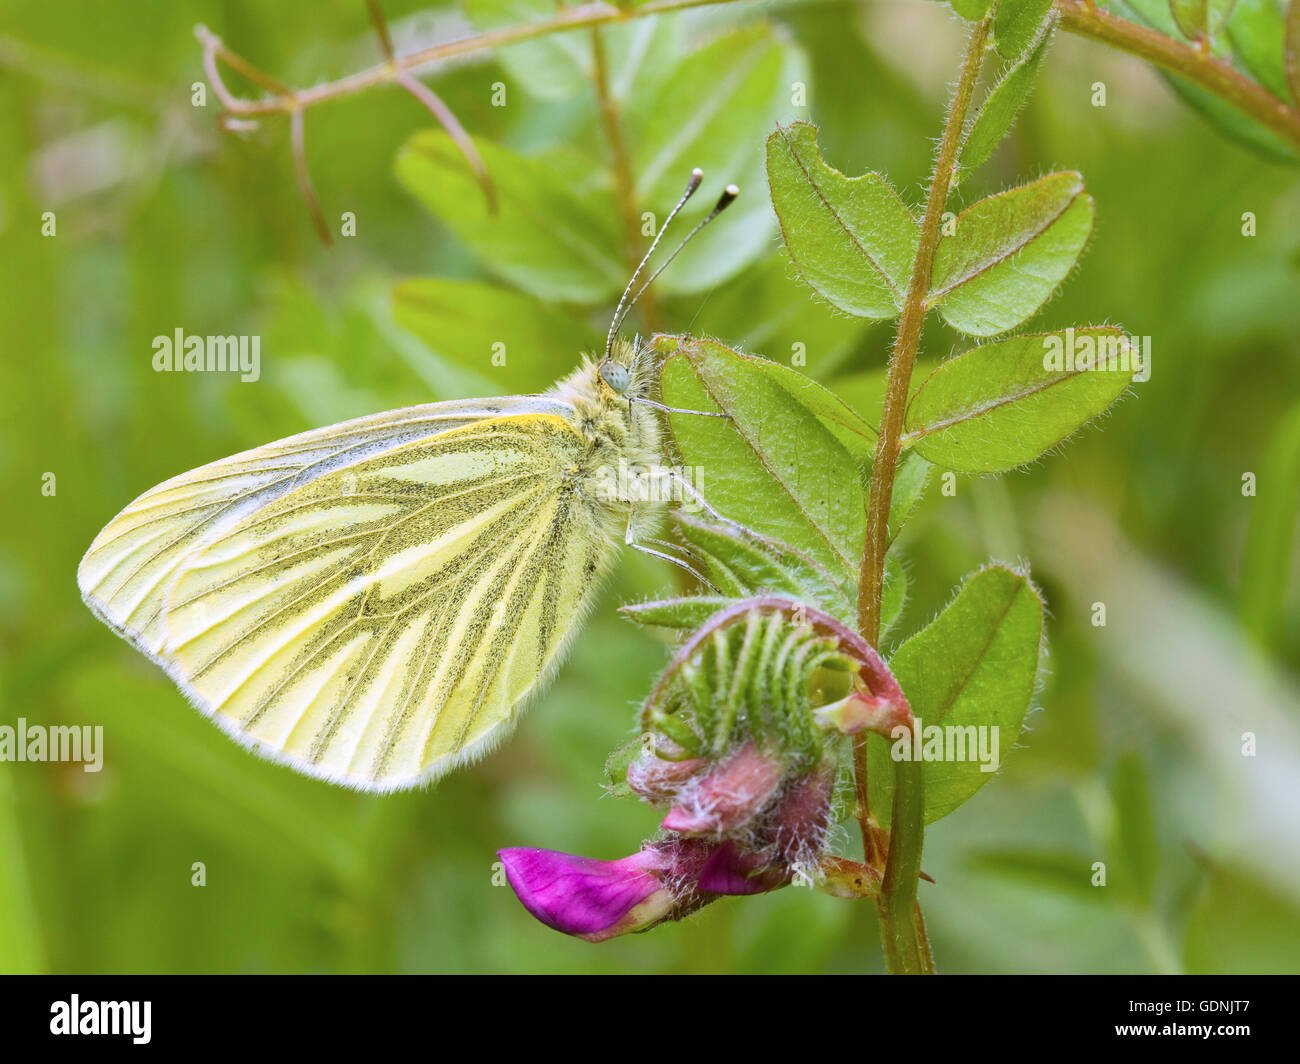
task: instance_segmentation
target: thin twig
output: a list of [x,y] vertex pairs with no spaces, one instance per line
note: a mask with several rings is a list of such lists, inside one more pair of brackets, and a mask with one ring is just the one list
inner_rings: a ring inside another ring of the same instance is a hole
[[413,97],[433,115],[458,148],[478,180],[487,202],[489,213],[494,215],[499,211],[496,188],[489,174],[485,163],[467,131],[438,94],[411,75],[409,71],[398,68],[391,37],[378,0],[367,0],[367,6],[380,43],[381,52],[394,73],[395,82]]
[[433,114],[466,160],[474,174],[486,198],[489,213],[496,215],[498,211],[498,200],[496,187],[479,152],[468,133],[453,113],[435,92],[408,72],[401,71],[396,74],[396,82]]
[[[626,10],[604,2],[596,2],[565,9],[553,17],[489,30],[452,41],[441,42],[334,81],[303,89],[271,88],[272,95],[261,100],[223,99],[223,105],[243,115],[289,112],[295,107],[308,108],[327,101],[354,94],[379,85],[394,82],[398,71],[412,71],[434,61],[519,42],[559,32],[636,19],[699,7],[753,1],[749,0],[653,0],[634,9]],[[218,39],[204,30],[218,48],[221,59],[235,66],[229,58],[233,55]],[[264,88],[268,87],[262,80],[245,74]]]
[[[384,63],[333,82],[299,90],[288,88],[229,49],[220,38],[201,24],[195,27],[207,79],[223,109],[218,121],[227,130],[252,128],[250,117],[281,112],[290,116],[296,177],[319,235],[327,245],[332,243],[307,167],[303,147],[303,112],[315,105],[386,83],[396,84],[429,110],[463,155],[481,187],[491,214],[498,213],[498,194],[486,166],[467,131],[439,96],[415,77],[412,71],[432,61],[567,30],[590,27],[702,6],[736,2],[740,0],[656,0],[633,10],[598,2],[565,10],[552,18],[502,28],[435,45],[404,56],[395,56],[390,33],[377,0],[367,0],[367,8],[379,40]],[[272,95],[260,100],[246,100],[233,94],[222,79],[218,60]],[[651,293],[642,305],[648,327],[658,328],[658,313]]]
[[310,177],[306,159],[304,137],[304,118],[302,110],[296,110],[290,113],[291,146],[296,177],[313,223],[322,242],[327,246],[332,245],[333,241],[320,204]]
[[396,58],[386,20],[383,15],[378,0],[367,0],[367,8],[373,25],[380,42],[381,52],[388,64],[395,63]]

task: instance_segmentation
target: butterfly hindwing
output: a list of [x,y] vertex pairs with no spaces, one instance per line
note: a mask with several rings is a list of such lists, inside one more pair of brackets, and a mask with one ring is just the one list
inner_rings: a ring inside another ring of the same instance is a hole
[[532,413],[472,422],[335,467],[259,506],[186,557],[164,592],[157,656],[190,697],[234,735],[305,772],[370,789],[388,789],[439,776],[509,734],[522,702],[548,678],[586,607],[614,548],[602,511],[583,498],[571,473],[580,465],[582,441],[567,420],[552,413]]

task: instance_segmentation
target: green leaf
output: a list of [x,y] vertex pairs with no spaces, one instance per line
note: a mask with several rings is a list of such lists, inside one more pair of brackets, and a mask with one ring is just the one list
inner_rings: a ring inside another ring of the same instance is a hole
[[1295,0],[1291,0],[1286,17],[1284,40],[1284,55],[1285,71],[1292,98],[1300,103],[1300,4]]
[[[566,99],[590,93],[594,75],[594,62],[589,32],[551,33],[498,48],[495,54],[508,76],[537,98],[549,100]],[[617,100],[623,100],[637,81],[656,77],[667,64],[656,61],[662,56],[676,54],[681,48],[678,19],[650,17],[630,20],[622,24],[602,26],[600,30],[609,74],[611,95]],[[556,15],[555,0],[463,0],[465,12],[477,28],[487,30],[539,21]]]
[[1188,917],[1185,944],[1185,966],[1189,974],[1294,974],[1300,950],[1300,909],[1280,891],[1236,869],[1212,866],[1207,884]]
[[799,122],[772,134],[767,141],[767,171],[772,200],[790,257],[805,282],[836,307],[856,316],[871,319],[889,319],[900,312],[918,242],[919,224],[886,179],[873,171],[851,179],[825,163],[818,147],[816,126]]
[[992,6],[993,0],[951,0],[951,5],[955,12],[968,21],[977,21],[983,18]]
[[527,295],[488,283],[421,277],[401,282],[393,289],[393,311],[396,321],[414,334],[444,360],[467,371],[477,394],[533,393],[543,391],[555,381],[558,367],[572,366],[580,353],[598,350],[602,337],[582,320]]
[[[881,366],[876,368],[833,379],[829,384],[830,388],[865,419],[873,423],[878,422],[882,414],[884,397],[886,393],[888,366]],[[919,380],[938,366],[939,360],[918,357],[913,370],[912,379]]]
[[1105,901],[1105,893],[1091,884],[1092,871],[1090,859],[1067,853],[1001,849],[976,851],[970,855],[967,862],[972,868],[1033,887],[1039,890],[1045,889],[1091,901]]
[[[592,55],[589,35],[577,33],[553,33],[505,46],[497,50],[497,57],[509,77],[523,85],[528,92],[542,99],[554,100],[571,97],[588,90],[591,84]],[[478,29],[485,30],[540,20],[555,15],[555,5],[549,0],[463,0],[464,12]]]
[[1242,557],[1238,612],[1245,629],[1259,646],[1271,651],[1279,651],[1278,641],[1284,629],[1285,608],[1300,500],[1300,402],[1296,402],[1273,432],[1258,469],[1257,496],[1250,501],[1252,512]]
[[[954,600],[928,626],[902,644],[888,662],[923,729],[934,726],[984,729],[984,750],[991,765],[995,736],[998,764],[1009,754],[1020,734],[1035,689],[1043,624],[1043,607],[1038,592],[1022,573],[994,564],[968,577]],[[982,770],[977,747],[966,746],[966,760],[925,760],[925,823],[933,823],[961,805],[995,775]],[[890,741],[873,735],[869,745],[871,805],[877,816],[888,810],[894,775]],[[980,733],[962,731],[965,742]]]
[[1004,471],[1035,460],[1110,406],[1132,381],[1133,369],[1126,353],[1133,345],[1117,328],[1099,327],[1045,334],[1031,334],[977,347],[940,365],[913,395],[907,411],[904,442],[933,463],[959,472],[984,473]]
[[792,105],[792,85],[801,84],[807,88],[811,80],[805,56],[790,38],[761,21],[720,37],[670,67],[671,72],[653,92],[634,87],[623,111],[639,210],[655,211],[660,222],[680,195],[693,168],[699,167],[706,173],[706,187],[680,215],[683,230],[704,217],[725,185],[738,184],[743,193],[718,223],[702,231],[656,284],[665,294],[702,291],[726,280],[769,251],[773,221],[760,192],[763,176],[763,139],[775,123],[794,119],[807,110]]
[[874,454],[878,435],[876,428],[861,418],[835,394],[812,378],[779,363],[757,360],[758,367],[814,414],[856,460],[865,483]]
[[679,513],[677,519],[683,538],[703,563],[706,573],[723,594],[737,599],[762,594],[776,594],[808,603],[848,623],[856,620],[856,585],[839,573],[829,573],[810,558],[782,542],[761,538],[749,530]]
[[[728,413],[728,420],[689,414],[669,414],[673,432],[684,462],[702,470],[700,489],[711,505],[731,519],[804,552],[833,574],[856,573],[863,552],[865,504],[857,462],[811,408],[777,380],[792,371],[707,341],[684,337],[658,337],[654,344],[666,358],[662,369],[663,394],[668,405],[688,410]],[[827,405],[842,403],[830,395]]]
[[951,326],[972,336],[990,336],[1012,329],[1036,313],[1075,264],[1092,231],[1095,211],[1092,199],[1085,191],[1080,174],[1064,171],[982,200],[956,217],[954,234],[941,239],[936,249],[929,302]]
[[1116,764],[1111,784],[1111,794],[1115,811],[1113,848],[1119,859],[1120,882],[1112,885],[1120,885],[1128,895],[1144,906],[1150,902],[1156,877],[1157,848],[1151,800],[1145,771],[1141,761],[1135,754],[1127,754]]
[[8,974],[33,974],[45,970],[46,962],[30,868],[25,854],[20,807],[14,796],[11,774],[14,770],[8,765],[0,765],[0,966]]
[[1204,35],[1215,36],[1222,30],[1231,16],[1237,0],[1169,0],[1170,10],[1179,29],[1185,37],[1193,41]]
[[740,597],[705,595],[624,605],[619,611],[640,624],[674,629],[693,630],[700,627],[717,612],[739,601]]
[[499,214],[490,215],[478,185],[460,153],[444,133],[427,131],[412,136],[398,153],[395,170],[400,181],[474,252],[484,267],[540,299],[592,303],[606,302],[623,290],[626,270],[617,252],[620,242],[613,199],[605,192],[575,193],[571,178],[487,140],[475,140],[499,193]]
[[928,484],[933,465],[914,450],[903,454],[896,468],[888,525],[888,535],[890,543],[897,536],[920,500]]
[[1283,9],[1278,0],[1239,0],[1227,28],[1227,35],[1233,52],[1257,81],[1282,100],[1287,100],[1289,93],[1285,66],[1284,43],[1286,21]]
[[1005,74],[989,93],[965,138],[960,157],[960,169],[955,177],[958,183],[987,160],[1010,130],[1032,91],[1051,37],[1050,29]]
[[1245,146],[1268,159],[1293,165],[1300,161],[1300,155],[1291,143],[1209,90],[1180,76],[1165,72],[1164,76],[1172,89],[1189,105],[1204,116],[1215,128],[1235,142]]
[[[897,623],[906,603],[908,587],[907,576],[896,551],[891,551],[886,554],[883,578],[880,630],[879,641],[883,643]],[[845,619],[852,624],[856,618],[856,609],[854,613]]]
[[605,772],[608,782],[606,793],[612,797],[630,797],[634,793],[626,780],[629,767],[645,750],[641,737],[637,736],[620,745],[609,754],[605,764]]
[[823,302],[810,299],[785,251],[780,250],[716,291],[702,305],[699,299],[682,300],[680,320],[691,322],[691,330],[697,334],[724,337],[736,347],[789,366],[806,367],[806,372],[821,378],[850,356],[869,324],[861,319],[844,315]]
[[1000,0],[994,21],[994,41],[997,51],[1006,58],[1015,59],[1022,55],[1035,39],[1042,24],[1052,9],[1052,0]]
[[[1216,128],[1231,139],[1270,159],[1295,165],[1300,159],[1293,145],[1212,92],[1185,78],[1167,71],[1160,72],[1171,88],[1191,107],[1199,112]],[[1169,0],[1111,0],[1110,10],[1138,24],[1151,27],[1168,36],[1177,36],[1179,32],[1171,11]],[[1257,30],[1257,44],[1253,46],[1250,60],[1243,53],[1241,60],[1276,94],[1277,88],[1266,83],[1257,68],[1265,69],[1270,62],[1267,56],[1281,57],[1281,50],[1275,39],[1271,41]],[[1221,37],[1212,41],[1211,56],[1227,60],[1232,56]],[[1267,17],[1258,12],[1261,27],[1267,24]],[[1235,43],[1230,24],[1228,40]]]

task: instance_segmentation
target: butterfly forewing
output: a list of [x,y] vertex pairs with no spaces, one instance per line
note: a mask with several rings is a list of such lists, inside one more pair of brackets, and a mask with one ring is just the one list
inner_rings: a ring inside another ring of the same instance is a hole
[[360,418],[301,434],[212,463],[166,481],[137,498],[100,532],[79,567],[78,578],[84,598],[108,623],[147,652],[157,656],[161,642],[160,615],[167,589],[185,560],[243,518],[305,483],[342,466],[358,463],[394,447],[489,417],[516,411],[563,413],[560,405],[538,396],[427,404]]
[[523,700],[547,677],[612,551],[611,536],[573,481],[583,443],[566,419],[534,413],[479,422],[401,446],[323,475],[263,506],[188,559],[167,592],[160,658],[194,700],[242,738],[311,773],[375,790],[399,787],[440,775],[509,734]]

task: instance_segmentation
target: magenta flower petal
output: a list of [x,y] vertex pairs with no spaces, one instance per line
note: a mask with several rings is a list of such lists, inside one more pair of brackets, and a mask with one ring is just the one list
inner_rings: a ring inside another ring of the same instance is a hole
[[602,861],[544,849],[510,848],[498,852],[510,884],[526,909],[541,922],[562,932],[596,942],[651,925],[670,911],[674,901],[652,870],[661,860],[647,850],[616,861]]

